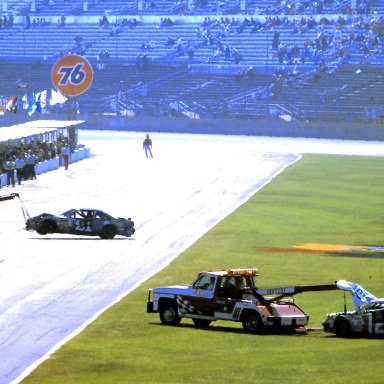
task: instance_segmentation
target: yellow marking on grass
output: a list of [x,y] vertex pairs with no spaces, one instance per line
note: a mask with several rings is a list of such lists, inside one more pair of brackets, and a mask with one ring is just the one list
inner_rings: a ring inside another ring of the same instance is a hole
[[307,243],[309,244],[297,245],[299,246],[294,246],[294,248],[303,250],[319,252],[349,252],[355,250],[366,250],[367,247],[361,246],[344,245],[330,244],[325,244]]
[[336,253],[359,252],[377,252],[384,253],[384,247],[382,246],[368,245],[362,246],[348,245],[328,244],[307,243],[305,244],[293,246],[289,248],[278,248],[268,247],[263,249],[268,252],[283,253],[303,252],[304,253]]

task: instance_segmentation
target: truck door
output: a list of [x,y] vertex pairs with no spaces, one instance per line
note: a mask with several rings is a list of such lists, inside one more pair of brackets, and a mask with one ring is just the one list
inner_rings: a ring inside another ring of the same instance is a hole
[[192,286],[193,294],[187,298],[190,304],[192,309],[189,314],[200,314],[200,315],[213,317],[214,311],[214,296],[216,284],[217,276],[202,275]]
[[243,291],[245,286],[245,282],[244,277],[238,276],[227,276],[221,280],[219,286],[215,303],[215,313],[216,317],[224,319],[232,317],[232,314],[237,301],[241,300]]

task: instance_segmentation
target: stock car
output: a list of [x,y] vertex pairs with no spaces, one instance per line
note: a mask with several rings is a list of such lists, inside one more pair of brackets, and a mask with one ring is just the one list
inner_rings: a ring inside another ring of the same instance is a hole
[[61,214],[57,215],[44,213],[26,220],[26,228],[29,232],[35,230],[38,234],[43,235],[57,233],[92,236],[99,236],[103,239],[112,239],[117,235],[129,237],[135,233],[134,222],[129,218],[115,218],[108,214],[100,210],[94,209],[70,209]]
[[331,313],[326,316],[326,319],[323,323],[324,331],[327,332],[334,333],[339,337],[346,337],[354,335],[370,335],[378,337],[384,337],[384,299],[376,299],[360,306],[356,311],[347,311],[335,313]]

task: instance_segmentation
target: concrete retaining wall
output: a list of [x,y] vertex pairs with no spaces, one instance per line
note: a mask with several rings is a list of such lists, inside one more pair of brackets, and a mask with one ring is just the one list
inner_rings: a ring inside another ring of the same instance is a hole
[[381,141],[384,140],[384,124],[325,123],[285,122],[281,120],[269,120],[211,119],[195,119],[164,117],[141,117],[131,118],[111,116],[98,116],[90,115],[83,118],[88,121],[80,127],[83,129],[117,130],[147,132],[191,133],[208,134],[241,135],[283,137],[301,137],[330,139],[353,140]]

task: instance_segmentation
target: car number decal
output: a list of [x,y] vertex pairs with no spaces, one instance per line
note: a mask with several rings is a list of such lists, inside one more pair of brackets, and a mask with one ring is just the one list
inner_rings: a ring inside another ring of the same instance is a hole
[[91,224],[90,222],[86,222],[82,220],[77,220],[76,223],[75,230],[81,232],[92,232]]
[[384,323],[376,323],[375,326],[375,334],[384,334]]

